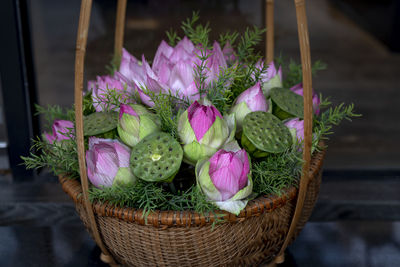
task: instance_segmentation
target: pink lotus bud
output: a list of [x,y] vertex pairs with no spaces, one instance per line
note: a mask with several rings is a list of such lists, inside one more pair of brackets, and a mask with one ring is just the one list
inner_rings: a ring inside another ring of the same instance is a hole
[[118,141],[117,140],[103,139],[92,137],[89,140],[89,150],[87,150],[86,155],[88,177],[92,184],[98,187],[104,186],[105,187],[110,187],[114,184],[133,184],[136,180],[135,176],[131,173],[129,165],[130,157],[130,149]]
[[[320,104],[320,100],[317,94],[312,89],[312,98],[313,108],[314,114],[319,115],[320,113],[320,107],[319,109]],[[290,90],[299,95],[303,96],[303,85],[304,84],[300,83],[290,88]]]
[[261,89],[261,85],[258,81],[254,86],[249,88],[240,94],[237,98],[230,112],[235,114],[236,124],[239,131],[242,127],[244,118],[248,113],[256,111],[263,111],[267,112],[269,108],[269,105]]
[[148,135],[154,132],[159,130],[159,126],[157,123],[157,116],[146,109],[144,106],[136,104],[121,104],[120,108],[119,119],[117,129],[119,136],[123,142],[127,145],[131,147],[135,146],[138,142]]
[[[262,89],[265,96],[268,97],[270,89],[274,88],[275,87],[282,87],[282,67],[281,67],[277,70],[273,61],[269,63],[267,68],[266,71],[261,74],[260,77],[262,84]],[[264,66],[264,62],[260,60],[255,66],[258,70],[262,70]]]
[[234,196],[238,191],[242,189],[247,185],[248,181],[248,176],[250,172],[249,162],[248,157],[246,152],[243,148],[241,151],[235,152],[220,150],[216,153],[209,159],[210,163],[209,174],[214,185],[220,193],[221,197],[220,201],[224,201]]
[[201,190],[209,200],[216,204],[221,209],[237,214],[247,205],[247,198],[252,192],[252,188],[253,186],[251,177],[249,156],[245,150],[240,148],[233,151],[227,151],[222,149],[217,152],[209,159],[205,159],[198,162],[196,166],[196,175],[197,183]]
[[222,119],[222,116],[218,110],[213,106],[201,105],[196,101],[188,108],[188,116],[189,122],[193,130],[197,140],[201,141],[204,135],[210,128],[218,117]]
[[304,139],[304,121],[299,119],[300,118],[294,118],[296,119],[291,119],[284,124],[289,128],[289,129],[292,135],[294,143],[295,143],[297,139],[298,142],[302,142]]
[[74,126],[73,122],[65,120],[55,120],[52,126],[52,134],[45,132],[45,137],[49,143],[53,144],[55,142],[60,142],[58,141],[73,139],[74,137]]
[[227,124],[220,113],[215,107],[208,103],[200,104],[197,100],[179,117],[178,127],[178,131],[180,138],[184,145],[184,156],[186,161],[193,164],[203,157],[212,155],[222,146],[229,136],[229,129]]

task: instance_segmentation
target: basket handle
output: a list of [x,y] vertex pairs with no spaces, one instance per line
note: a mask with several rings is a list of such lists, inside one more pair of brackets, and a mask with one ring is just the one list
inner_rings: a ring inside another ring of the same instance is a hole
[[[312,110],[312,79],[311,62],[309,38],[305,4],[305,0],[294,0],[296,11],[301,58],[302,70],[304,105],[304,138],[303,159],[302,174],[300,180],[297,200],[294,215],[293,215],[287,235],[281,248],[274,261],[277,264],[284,262],[284,252],[293,237],[295,230],[300,218],[303,208],[309,181],[309,173],[311,158],[312,130],[312,121],[313,117]],[[274,47],[274,27],[273,16],[274,0],[266,0],[266,24],[267,28],[266,39],[266,54],[267,62],[271,62],[273,59]]]
[[270,63],[274,58],[274,0],[266,0],[265,20],[267,32],[266,30],[266,63]]
[[[118,265],[102,241],[96,221],[91,203],[88,196],[88,182],[85,158],[84,136],[83,129],[83,108],[82,104],[83,96],[84,66],[84,60],[86,51],[92,3],[92,0],[82,0],[81,5],[76,46],[75,63],[75,70],[74,91],[76,134],[81,181],[83,196],[83,202],[88,216],[88,220],[93,238],[102,251],[101,260],[107,263],[111,266],[118,266]],[[117,9],[116,30],[114,51],[116,56],[121,56],[122,51],[124,27],[126,8],[126,0],[118,0]]]
[[[117,266],[115,261],[107,249],[102,241],[93,212],[93,209],[88,197],[88,183],[85,157],[85,153],[83,129],[83,108],[82,103],[84,63],[92,2],[92,0],[82,0],[79,22],[76,48],[75,71],[75,80],[74,84],[75,90],[75,111],[76,133],[80,173],[83,195],[83,201],[87,212],[92,233],[95,240],[102,252],[101,259],[112,266]],[[301,214],[304,203],[309,177],[309,171],[311,158],[312,126],[312,86],[311,65],[310,50],[305,5],[305,0],[295,0],[302,67],[303,73],[304,115],[304,135],[303,164],[302,175],[300,181],[298,197],[294,215],[287,235],[283,245],[275,261],[277,264],[283,258],[283,254],[292,237]],[[117,11],[116,30],[114,51],[116,56],[121,56],[123,41],[124,25],[126,10],[126,0],[118,0]],[[267,62],[272,61],[274,52],[273,37],[273,14],[274,0],[266,0],[266,21],[268,30],[267,33]]]

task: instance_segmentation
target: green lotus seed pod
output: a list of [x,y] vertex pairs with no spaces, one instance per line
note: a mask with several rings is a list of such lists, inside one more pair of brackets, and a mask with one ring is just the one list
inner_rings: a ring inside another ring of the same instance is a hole
[[109,112],[96,112],[89,115],[83,117],[83,121],[84,135],[87,136],[93,136],[106,133],[116,128],[118,123],[118,113],[116,112],[111,111]]
[[[248,114],[244,119],[242,143],[254,157],[266,155],[256,150],[270,153],[280,153],[289,148],[292,144],[292,137],[287,127],[275,116],[267,112],[257,111]],[[247,143],[251,143],[257,150],[252,147]]]
[[181,165],[183,154],[181,146],[171,135],[163,132],[157,132],[147,136],[143,139],[135,146],[132,149],[130,161],[130,164],[132,171],[136,177],[149,182],[171,182],[178,171]]
[[282,120],[289,118],[295,117],[302,118],[304,117],[303,102],[303,97],[299,95],[295,94],[295,93],[288,89],[278,88],[272,88],[270,92],[271,99],[274,105],[273,108],[273,114],[277,117]]

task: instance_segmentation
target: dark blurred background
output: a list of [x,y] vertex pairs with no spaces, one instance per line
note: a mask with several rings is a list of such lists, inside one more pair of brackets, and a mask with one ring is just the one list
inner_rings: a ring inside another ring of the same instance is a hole
[[[351,123],[345,122],[335,128],[329,142],[320,197],[311,220],[298,239],[289,249],[290,253],[286,266],[396,266],[400,260],[400,145],[397,139],[400,134],[400,0],[307,0],[307,8],[312,61],[321,60],[327,64],[328,70],[319,72],[313,81],[313,88],[336,103],[355,103],[356,112],[364,115]],[[0,45],[1,65],[0,125],[0,257],[5,259],[0,266],[99,266],[98,253],[74,212],[73,205],[62,191],[55,178],[45,171],[38,173],[25,170],[18,156],[29,153],[29,139],[41,132],[41,120],[33,117],[33,102],[41,105],[56,104],[68,108],[73,102],[74,56],[80,4],[80,0],[3,0],[0,4],[0,22],[2,41]],[[180,22],[191,15],[192,11],[199,10],[202,23],[209,21],[212,31],[211,39],[218,39],[219,34],[228,30],[242,31],[254,24],[263,28],[265,2],[261,0],[128,0],[124,47],[138,58],[142,53],[148,58],[152,58],[161,40],[166,38],[165,31],[171,28],[180,28]],[[112,59],[116,0],[94,0],[93,4],[85,68],[86,79],[93,79],[97,75],[105,73],[105,67]],[[299,50],[294,3],[289,0],[277,0],[275,4],[275,54],[299,61]],[[264,40],[257,48],[264,53]]]

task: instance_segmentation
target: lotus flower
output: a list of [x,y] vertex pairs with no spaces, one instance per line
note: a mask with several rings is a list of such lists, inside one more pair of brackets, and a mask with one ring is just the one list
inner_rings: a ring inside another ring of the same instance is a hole
[[[208,51],[205,53],[209,55],[209,56],[206,61],[206,69],[205,74],[207,77],[205,83],[208,85],[217,79],[221,71],[222,70],[227,67],[227,63],[226,62],[225,57],[218,42],[215,41],[213,44],[213,49],[212,51]],[[201,64],[201,62],[199,58],[197,58],[197,65]],[[199,50],[197,51],[198,55],[201,55],[201,51]]]
[[166,85],[174,96],[176,95],[182,98],[188,98],[191,102],[197,100],[201,97],[196,86],[195,75],[194,68],[202,63],[198,56],[206,56],[208,57],[205,63],[205,75],[207,78],[205,82],[207,85],[214,81],[218,76],[221,70],[227,66],[224,55],[218,42],[214,42],[212,50],[205,50],[200,47],[195,47],[191,41],[185,36],[174,48],[170,46],[164,41],[162,41],[157,51],[152,68],[154,72],[158,76],[161,83]]
[[143,90],[144,88],[155,93],[166,92],[166,85],[161,82],[159,78],[154,72],[146,60],[144,56],[142,56],[142,62],[138,61],[137,59],[124,49],[123,49],[122,53],[120,69],[115,74],[116,77],[121,80],[132,86],[137,91],[142,102],[147,105],[153,107],[154,105],[149,96]]
[[172,54],[171,52],[170,62],[174,64],[182,60],[191,60],[196,56],[194,53],[195,47],[191,41],[190,40],[190,39],[185,36],[184,36],[173,49]]
[[[185,36],[175,47],[171,47],[163,40],[157,50],[152,67],[147,62],[142,55],[142,63],[124,49],[122,54],[120,70],[114,75],[120,80],[135,88],[141,99],[142,103],[152,107],[154,106],[150,98],[143,89],[145,88],[150,91],[156,93],[167,93],[170,91],[172,95],[187,99],[191,102],[197,100],[201,97],[196,84],[194,68],[201,62],[198,57],[202,51],[199,47],[195,47],[191,41]],[[218,43],[214,42],[212,51],[207,50],[206,53],[208,57],[205,63],[206,67],[205,74],[207,76],[206,83],[207,85],[214,81],[218,76],[222,68],[227,66],[223,53]]]
[[148,135],[156,131],[160,130],[158,125],[156,122],[156,116],[145,108],[146,107],[136,104],[121,104],[120,108],[119,119],[118,128],[117,126],[118,133],[122,141],[127,145],[131,147],[135,146],[138,142]]
[[302,142],[304,139],[304,121],[299,119],[300,118],[294,118],[296,119],[291,119],[286,122],[285,123],[285,124],[289,129],[293,137],[294,144],[295,142],[296,144],[296,139],[299,143]]
[[86,155],[88,177],[92,184],[98,187],[110,187],[116,184],[125,185],[130,185],[136,183],[136,178],[132,173],[129,166],[130,156],[130,149],[118,141],[109,139],[103,139],[92,137],[89,140],[89,150],[87,150]]
[[[312,89],[312,98],[313,108],[314,114],[318,115],[320,114],[320,110],[319,106],[320,104],[320,100],[317,94]],[[290,90],[299,95],[303,96],[303,85],[304,84],[300,83],[290,88]]]
[[236,57],[235,52],[231,45],[229,41],[225,44],[225,45],[222,51],[224,55],[224,57],[228,65],[232,65],[237,59],[237,55]]
[[204,157],[213,155],[227,140],[230,135],[228,124],[223,118],[219,111],[213,106],[205,100],[201,104],[197,101],[193,102],[187,110],[180,116],[178,124],[178,130],[179,136],[183,144],[184,156],[185,161],[189,163],[194,164],[200,159]]
[[[275,87],[282,87],[282,67],[281,67],[277,70],[273,61],[267,66],[266,72],[261,73],[260,77],[262,84],[262,89],[265,96],[268,97],[270,89],[274,88]],[[264,67],[264,63],[261,60],[256,63],[255,67],[259,70],[261,71]]]
[[223,149],[219,150],[209,159],[205,159],[198,162],[196,166],[196,177],[198,186],[208,199],[216,204],[220,209],[228,211],[237,215],[246,206],[247,202],[246,198],[251,194],[253,185],[251,177],[249,157],[244,149],[239,148],[232,151],[227,151]]
[[186,36],[173,48],[164,41],[162,41],[157,51],[152,68],[155,74],[159,76],[161,83],[165,84],[168,87],[172,94],[182,98],[186,98],[191,101],[198,100],[200,96],[197,89],[195,81],[194,71],[196,56],[194,52],[195,49],[193,44]]
[[263,111],[267,112],[269,105],[261,89],[260,83],[258,81],[254,86],[249,88],[240,94],[235,101],[230,112],[235,114],[236,124],[239,131],[242,127],[243,121],[246,115],[251,112],[258,111]]
[[115,91],[122,96],[118,99],[122,102],[133,102],[132,96],[133,92],[132,87],[128,86],[124,82],[119,79],[107,75],[105,76],[97,76],[97,81],[88,81],[88,89],[91,90],[92,94],[93,105],[98,113],[106,109],[113,109],[117,108],[116,106],[111,104],[107,103],[107,96],[111,90],[115,90]]
[[49,143],[53,144],[54,142],[58,142],[64,140],[68,140],[74,138],[74,126],[73,122],[65,120],[55,120],[52,126],[52,133],[50,134],[46,132],[44,134],[45,137]]

